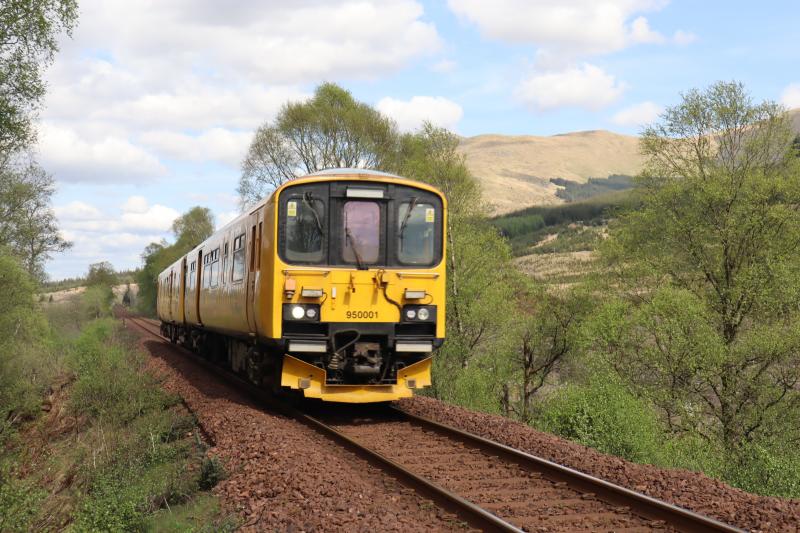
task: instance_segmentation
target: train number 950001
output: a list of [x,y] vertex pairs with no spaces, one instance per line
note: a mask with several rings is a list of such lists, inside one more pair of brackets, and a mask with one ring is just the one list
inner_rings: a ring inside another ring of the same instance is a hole
[[378,311],[346,311],[346,319],[378,319]]

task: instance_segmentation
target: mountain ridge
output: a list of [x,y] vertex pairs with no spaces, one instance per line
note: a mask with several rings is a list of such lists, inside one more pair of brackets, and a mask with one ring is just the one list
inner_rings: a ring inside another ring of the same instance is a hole
[[[584,183],[590,178],[606,178],[612,174],[635,175],[640,171],[645,159],[639,152],[639,137],[605,130],[585,130],[557,134],[548,136],[485,134],[462,138],[459,150],[465,155],[468,167],[480,182],[486,199],[494,214],[501,214],[536,205],[550,205],[564,202],[555,195],[559,188],[550,182],[554,177]],[[789,111],[793,129],[800,135],[800,108]]]

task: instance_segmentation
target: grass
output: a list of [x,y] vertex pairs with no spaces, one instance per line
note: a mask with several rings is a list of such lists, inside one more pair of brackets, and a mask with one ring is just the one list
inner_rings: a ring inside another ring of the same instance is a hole
[[82,307],[66,303],[48,307],[53,340],[47,345],[60,356],[61,386],[47,389],[48,412],[39,411],[15,428],[14,434],[0,450],[0,531],[62,530],[81,531],[215,531],[235,529],[236,519],[227,515],[209,490],[225,476],[223,463],[208,455],[195,419],[176,396],[165,393],[156,380],[144,371],[145,356],[137,349],[136,339],[109,317],[81,323],[75,316]]

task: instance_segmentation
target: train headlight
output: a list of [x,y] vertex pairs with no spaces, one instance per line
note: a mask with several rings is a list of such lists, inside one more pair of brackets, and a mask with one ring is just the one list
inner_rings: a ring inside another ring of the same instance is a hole
[[282,316],[284,321],[294,321],[317,322],[320,320],[320,304],[283,304],[283,314]]
[[436,322],[437,314],[435,305],[430,305],[426,306],[420,305],[408,305],[403,307],[403,311],[401,317],[404,322]]

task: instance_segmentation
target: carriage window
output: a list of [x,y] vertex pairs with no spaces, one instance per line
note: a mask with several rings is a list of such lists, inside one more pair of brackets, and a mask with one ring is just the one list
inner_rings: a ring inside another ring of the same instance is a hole
[[244,245],[245,235],[241,234],[234,239],[233,248],[232,280],[235,282],[243,280],[245,268],[245,250]]
[[413,197],[410,202],[405,202],[399,205],[397,224],[397,258],[401,263],[409,265],[430,265],[434,259],[434,250],[435,236],[434,232],[436,213],[434,206],[428,203],[418,203]]
[[346,263],[365,264],[375,263],[378,259],[380,251],[380,240],[381,226],[380,207],[376,202],[366,201],[348,201],[343,206],[342,258]]
[[287,201],[285,214],[286,218],[286,259],[293,262],[317,263],[324,259],[325,205],[321,199],[315,197],[310,193],[306,193],[301,197],[293,197]]
[[218,286],[219,272],[219,247],[212,252],[210,256],[209,273],[210,283],[210,287],[214,287]]
[[190,265],[189,288],[190,290],[194,290],[196,285],[196,261],[192,261]]

